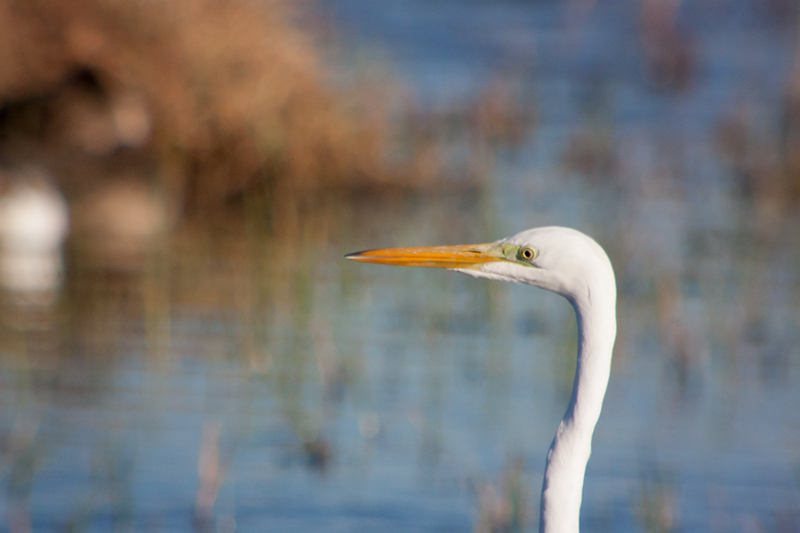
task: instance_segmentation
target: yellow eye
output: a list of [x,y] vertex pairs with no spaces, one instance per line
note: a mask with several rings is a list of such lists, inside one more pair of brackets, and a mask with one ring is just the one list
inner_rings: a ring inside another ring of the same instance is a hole
[[522,260],[529,262],[532,262],[536,258],[537,254],[537,250],[531,247],[526,246],[519,249],[518,256]]

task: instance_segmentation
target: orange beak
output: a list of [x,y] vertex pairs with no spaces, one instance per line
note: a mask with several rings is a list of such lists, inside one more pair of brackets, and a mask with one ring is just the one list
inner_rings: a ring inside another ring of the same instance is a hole
[[480,264],[502,260],[502,256],[495,251],[495,247],[491,244],[477,244],[475,245],[462,245],[427,247],[409,247],[372,250],[354,253],[346,255],[347,259],[364,262],[402,266],[417,267],[429,267],[450,269],[461,268],[468,268]]

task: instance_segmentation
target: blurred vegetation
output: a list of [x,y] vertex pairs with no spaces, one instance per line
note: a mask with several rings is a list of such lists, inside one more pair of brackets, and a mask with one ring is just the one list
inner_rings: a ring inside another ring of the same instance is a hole
[[[102,187],[103,182],[121,179],[147,183],[167,202],[170,216],[213,214],[253,191],[266,198],[284,198],[289,194],[381,177],[382,124],[364,109],[358,110],[327,88],[319,55],[310,36],[292,23],[293,12],[287,3],[207,0],[149,1],[80,0],[73,2],[3,0],[0,4],[0,163],[13,166],[32,162],[49,168],[70,201]],[[287,208],[281,201],[271,201],[273,212]]]
[[[299,24],[303,14],[293,4],[275,0],[260,2],[209,0],[153,1],[80,0],[71,2],[1,0],[0,5],[0,166],[14,167],[29,164],[47,167],[70,202],[93,206],[106,196],[120,196],[115,184],[149,189],[168,221],[243,212],[247,205],[265,208],[261,212],[277,231],[296,231],[306,198],[336,190],[353,190],[385,185],[405,187],[441,177],[441,152],[433,143],[432,130],[443,127],[436,117],[409,126],[401,135],[409,149],[388,155],[390,101],[398,97],[397,88],[359,83],[333,89],[330,68],[314,36],[325,32],[324,24]],[[513,106],[497,101],[503,91],[492,87],[460,120],[487,131],[487,136],[520,136]],[[90,209],[86,218],[105,221],[103,214]]]
[[[342,251],[326,248],[322,259],[317,243],[342,242],[360,233],[359,245],[378,233],[402,236],[408,216],[457,240],[484,240],[485,203],[482,176],[489,175],[493,146],[519,146],[534,121],[519,99],[517,78],[498,75],[474,100],[444,109],[418,110],[413,97],[391,79],[372,80],[331,71],[335,42],[324,20],[310,12],[314,8],[275,0],[259,2],[211,0],[153,1],[80,0],[71,2],[0,0],[0,197],[16,182],[50,182],[69,204],[70,234],[64,253],[64,278],[49,306],[28,305],[3,291],[0,344],[14,354],[56,356],[47,360],[57,374],[64,364],[57,360],[67,353],[108,356],[131,334],[143,334],[148,352],[168,363],[174,324],[187,314],[200,319],[212,316],[238,324],[241,344],[234,348],[254,370],[281,369],[282,357],[298,361],[309,348],[303,342],[277,347],[274,332],[286,316],[303,340],[314,336],[312,282],[324,261],[339,261]],[[448,167],[448,146],[459,142],[471,148],[469,162]],[[419,195],[437,204],[430,215],[420,212]]]

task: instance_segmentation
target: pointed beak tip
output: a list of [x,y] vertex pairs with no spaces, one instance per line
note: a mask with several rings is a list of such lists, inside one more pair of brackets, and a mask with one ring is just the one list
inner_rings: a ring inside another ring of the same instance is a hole
[[345,259],[357,261],[368,261],[368,255],[370,251],[368,250],[366,251],[362,251],[349,253],[343,256]]

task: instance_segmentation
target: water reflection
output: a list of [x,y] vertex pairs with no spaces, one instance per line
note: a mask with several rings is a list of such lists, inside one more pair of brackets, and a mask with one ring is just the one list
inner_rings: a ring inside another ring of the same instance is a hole
[[[271,239],[246,220],[213,234],[187,229],[170,233],[166,245],[152,250],[143,271],[120,273],[71,257],[65,305],[55,328],[46,332],[2,328],[2,404],[13,407],[2,412],[6,497],[1,504],[14,530],[104,524],[122,528],[275,529],[312,524],[324,529],[345,519],[397,530],[410,527],[513,528],[533,525],[543,456],[570,389],[574,362],[574,329],[567,306],[545,294],[441,273],[348,268],[339,255],[354,243],[331,246],[310,236],[300,240]],[[756,251],[736,244],[748,234],[721,235],[696,229],[691,233],[702,245],[669,248],[681,261],[648,260],[639,243],[666,230],[641,225],[617,236],[615,260],[621,268],[621,342],[587,480],[585,511],[588,525],[639,524],[649,530],[702,529],[707,516],[742,516],[742,505],[756,523],[774,523],[758,492],[769,489],[778,499],[782,521],[792,520],[792,445],[800,441],[796,417],[780,406],[794,402],[797,280],[787,262],[799,252],[779,239],[760,241]],[[459,199],[454,191],[439,201],[410,196],[403,200],[383,198],[332,200],[318,215],[332,232],[368,246],[389,238],[422,243],[481,240],[489,231],[462,202],[484,202],[479,191]],[[649,200],[649,213],[671,213],[671,200]],[[409,218],[419,221],[427,234],[405,235]],[[688,505],[686,493],[708,494],[709,504]],[[745,295],[774,293],[770,301]],[[782,432],[764,441],[778,426]]]

